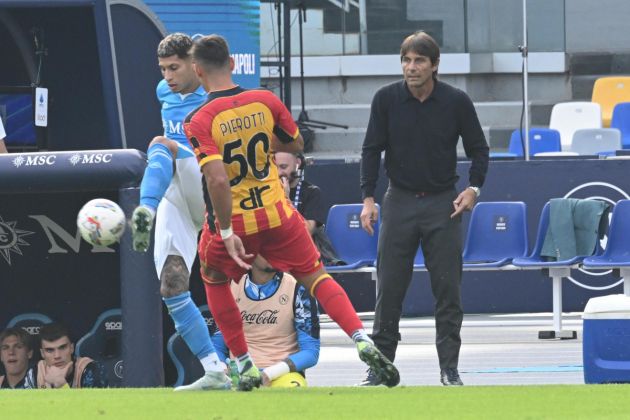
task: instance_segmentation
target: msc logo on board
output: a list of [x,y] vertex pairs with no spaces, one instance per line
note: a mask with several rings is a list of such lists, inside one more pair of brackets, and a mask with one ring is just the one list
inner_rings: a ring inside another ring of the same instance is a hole
[[56,155],[29,155],[27,156],[19,155],[12,159],[13,164],[17,169],[23,166],[27,167],[32,166],[51,166],[55,164],[56,159]]
[[110,163],[113,155],[110,153],[85,153],[81,154],[77,153],[71,156],[68,160],[74,167],[78,164],[84,165],[87,164],[91,164]]

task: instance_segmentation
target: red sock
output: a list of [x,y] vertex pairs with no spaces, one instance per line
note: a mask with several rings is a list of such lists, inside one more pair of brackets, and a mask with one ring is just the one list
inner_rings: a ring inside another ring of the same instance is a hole
[[236,356],[240,356],[248,352],[248,349],[244,335],[241,315],[231,291],[229,282],[217,284],[204,283],[208,305],[216,323],[218,326],[230,351]]
[[343,288],[333,279],[329,277],[320,282],[315,289],[315,297],[329,316],[340,326],[350,338],[356,330],[363,329],[362,323],[358,317],[354,308]]

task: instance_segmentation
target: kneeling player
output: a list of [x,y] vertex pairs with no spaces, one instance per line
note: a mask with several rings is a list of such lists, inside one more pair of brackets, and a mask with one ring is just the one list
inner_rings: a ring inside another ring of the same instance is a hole
[[[259,257],[252,263],[252,269],[237,282],[232,282],[231,289],[243,320],[245,337],[252,357],[257,367],[262,369],[263,386],[286,387],[306,386],[304,371],[317,363],[320,349],[318,309],[316,301],[311,297],[303,286],[299,285],[293,276],[274,269],[263,259]],[[229,352],[222,335],[219,331],[211,337],[218,353],[227,358]]]

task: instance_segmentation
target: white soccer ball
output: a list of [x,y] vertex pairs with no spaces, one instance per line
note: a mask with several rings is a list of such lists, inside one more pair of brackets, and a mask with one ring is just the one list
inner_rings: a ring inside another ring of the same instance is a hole
[[126,219],[124,212],[116,203],[110,200],[101,198],[97,198],[86,203],[79,212],[77,218],[77,225],[83,239],[94,246],[109,246],[119,241],[123,234],[125,229]]

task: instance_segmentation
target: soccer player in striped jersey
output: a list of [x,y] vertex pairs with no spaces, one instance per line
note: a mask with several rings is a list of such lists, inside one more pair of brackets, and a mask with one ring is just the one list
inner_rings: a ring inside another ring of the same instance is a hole
[[303,140],[290,113],[281,101],[269,91],[244,89],[233,83],[231,75],[234,63],[225,40],[217,35],[210,35],[196,40],[192,50],[195,71],[205,89],[209,92],[208,101],[186,117],[185,131],[199,162],[208,194],[204,194],[208,208],[212,207],[216,216],[216,231],[210,229],[211,218],[204,225],[199,245],[202,278],[204,282],[208,304],[230,350],[235,355],[240,375],[239,389],[248,390],[261,385],[262,377],[249,354],[240,313],[230,290],[229,279],[240,279],[251,267],[254,256],[260,254],[277,270],[290,273],[315,297],[326,312],[356,343],[360,358],[390,387],[399,383],[399,374],[394,365],[381,354],[368,336],[344,290],[326,271],[302,218],[287,198],[271,155],[273,151],[298,152],[303,148]]
[[156,93],[161,106],[164,135],[152,139],[147,152],[148,162],[140,188],[140,204],[134,211],[132,217],[132,233],[134,250],[145,253],[149,248],[152,226],[155,219],[155,237],[154,256],[156,268],[161,284],[160,291],[176,329],[191,350],[199,359],[207,374],[189,386],[179,387],[176,391],[195,389],[230,389],[230,382],[224,372],[213,346],[204,320],[189,292],[189,277],[196,253],[198,235],[204,220],[204,206],[200,171],[183,130],[183,123],[186,115],[206,100],[206,92],[195,75],[190,54],[192,39],[184,33],[175,33],[167,36],[160,43],[157,50],[158,63],[164,79],[157,86]]

